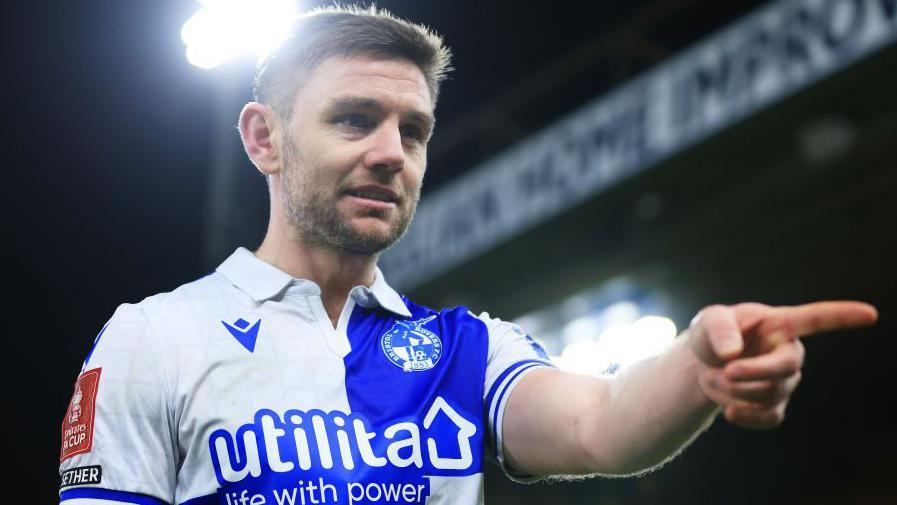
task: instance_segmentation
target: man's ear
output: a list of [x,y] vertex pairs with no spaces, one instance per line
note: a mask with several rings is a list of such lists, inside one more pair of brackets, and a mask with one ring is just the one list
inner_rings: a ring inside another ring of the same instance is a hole
[[257,102],[250,102],[243,107],[239,119],[239,130],[244,147],[250,159],[260,172],[266,175],[271,175],[280,171],[282,164],[281,149],[279,131],[281,124],[277,115],[271,107]]

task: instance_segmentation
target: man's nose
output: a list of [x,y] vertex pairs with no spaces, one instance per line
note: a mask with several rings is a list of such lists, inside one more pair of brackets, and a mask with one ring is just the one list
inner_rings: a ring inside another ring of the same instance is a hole
[[399,172],[404,168],[405,152],[400,131],[397,125],[390,125],[384,124],[377,130],[371,138],[371,145],[365,156],[365,166],[370,169],[380,171],[392,173]]

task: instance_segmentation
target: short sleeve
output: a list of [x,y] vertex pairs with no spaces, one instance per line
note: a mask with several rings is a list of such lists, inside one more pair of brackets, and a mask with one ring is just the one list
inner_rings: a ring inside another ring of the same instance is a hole
[[93,348],[85,360],[62,424],[60,462],[60,504],[119,503],[163,504],[173,502],[177,464],[174,426],[163,350],[154,338],[146,317],[138,305],[120,306],[97,337]]
[[508,477],[517,482],[534,482],[543,478],[524,475],[507,466],[503,453],[502,434],[502,424],[505,405],[512,390],[525,375],[539,368],[554,366],[543,348],[520,327],[512,323],[491,317],[485,312],[477,317],[486,324],[488,332],[488,356],[484,392],[484,406],[487,417],[492,453]]

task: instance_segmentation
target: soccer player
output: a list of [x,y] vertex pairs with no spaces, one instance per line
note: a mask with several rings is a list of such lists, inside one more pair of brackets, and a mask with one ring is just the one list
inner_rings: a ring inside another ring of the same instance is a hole
[[330,8],[300,18],[291,38],[258,68],[255,101],[245,106],[238,121],[246,152],[270,186],[270,222],[261,246],[253,252],[241,247],[208,276],[138,303],[121,305],[98,336],[84,363],[62,430],[60,502],[68,504],[241,504],[482,503],[484,459],[493,456],[512,479],[529,481],[556,474],[634,474],[669,460],[721,412],[728,421],[749,428],[771,428],[782,422],[787,401],[799,381],[803,352],[798,336],[873,323],[876,309],[858,302],[825,302],[793,307],[771,307],[755,303],[705,308],[667,353],[642,362],[613,379],[576,375],[554,369],[543,350],[518,326],[462,308],[435,310],[416,304],[392,290],[377,267],[378,254],[399,239],[412,218],[419,196],[440,82],[449,66],[449,54],[439,36],[376,9]]

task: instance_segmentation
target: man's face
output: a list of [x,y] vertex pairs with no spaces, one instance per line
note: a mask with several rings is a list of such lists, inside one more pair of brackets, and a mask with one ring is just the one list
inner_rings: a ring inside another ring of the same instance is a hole
[[318,66],[297,93],[291,120],[285,125],[284,140],[283,200],[286,216],[301,240],[310,244],[350,253],[370,255],[387,248],[399,238],[408,226],[416,208],[426,163],[426,147],[433,125],[433,104],[424,76],[418,67],[409,61],[358,56],[354,57],[330,57]]

